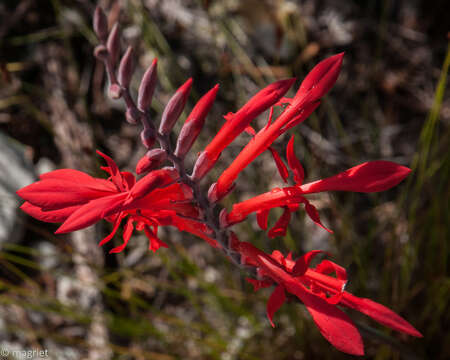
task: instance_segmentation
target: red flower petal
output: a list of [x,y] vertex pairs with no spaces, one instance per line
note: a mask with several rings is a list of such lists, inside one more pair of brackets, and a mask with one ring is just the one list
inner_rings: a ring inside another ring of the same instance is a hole
[[81,206],[79,205],[67,207],[60,209],[55,210],[43,211],[40,207],[33,205],[29,202],[25,202],[25,203],[21,205],[20,209],[29,215],[41,221],[52,223],[56,223],[63,222],[74,212]]
[[114,222],[113,228],[110,234],[100,241],[99,246],[102,246],[108,242],[113,238],[119,227],[121,223],[121,220],[127,215],[123,213],[119,213],[116,217],[115,221]]
[[228,120],[222,127],[212,141],[205,149],[209,157],[212,161],[216,161],[219,155],[225,147],[229,145],[239,134],[243,132],[253,119],[276,103],[289,89],[295,81],[295,79],[284,79],[271,84],[265,88],[261,90],[248,101],[242,108],[232,115],[228,114]]
[[286,155],[288,162],[288,164],[292,171],[294,176],[294,180],[296,184],[301,185],[303,181],[305,175],[304,170],[300,162],[296,156],[295,154],[294,147],[294,135],[292,135],[292,136],[288,143],[286,151]]
[[346,306],[354,309],[370,317],[376,321],[395,330],[417,337],[422,337],[424,336],[408,322],[400,316],[388,308],[369,299],[363,298],[359,298],[349,293],[345,292],[341,301],[342,304]]
[[270,230],[268,233],[269,238],[273,238],[282,236],[286,236],[287,228],[291,219],[291,213],[288,207],[285,207],[283,213],[280,217],[276,223]]
[[271,209],[266,209],[264,210],[258,210],[257,213],[257,222],[259,226],[262,230],[266,230],[268,226],[268,218],[270,210]]
[[120,193],[115,195],[114,195],[92,200],[86,204],[80,207],[67,218],[63,224],[59,227],[55,233],[58,234],[66,233],[78,230],[92,225],[104,217],[102,215],[105,208],[107,208],[111,206],[117,202],[121,202],[127,195],[127,193]]
[[318,250],[313,250],[300,257],[295,263],[295,264],[292,270],[292,275],[295,276],[301,276],[305,273],[308,268],[310,263],[313,259],[314,257],[320,253],[324,253],[324,251]]
[[123,251],[130,239],[134,229],[133,222],[133,218],[130,217],[127,222],[124,228],[123,235],[123,244],[120,245],[110,250],[109,253],[118,253],[122,251]]
[[336,349],[349,354],[360,356],[364,355],[364,348],[362,340],[358,330],[350,318],[343,312],[334,305],[330,304],[325,300],[317,296],[305,289],[305,291],[296,294],[305,305],[321,333]]
[[122,176],[116,164],[113,159],[98,150],[97,149],[96,153],[104,158],[108,165],[110,171],[111,177],[112,182],[116,185],[119,191],[124,191],[124,186]]
[[305,205],[305,210],[312,221],[317,225],[330,233],[333,233],[333,231],[325,227],[322,223],[318,212],[316,208],[311,204],[310,204],[308,200],[304,199],[303,200],[303,201]]
[[280,156],[276,150],[272,147],[269,147],[269,149],[271,153],[277,167],[278,171],[284,182],[287,182],[287,177],[288,179],[289,174],[288,170],[286,166],[283,162]]
[[272,293],[268,301],[267,306],[267,315],[272,327],[275,327],[275,324],[273,322],[273,317],[276,311],[282,306],[286,299],[286,296],[285,291],[282,285],[278,285]]
[[159,239],[153,231],[148,226],[144,226],[144,231],[146,235],[149,240],[149,250],[150,250],[154,252],[160,248],[161,247],[169,248],[168,247],[168,245]]
[[410,169],[392,162],[379,160],[363,163],[334,176],[303,185],[299,187],[305,194],[329,191],[341,191],[364,192],[368,193],[384,191],[400,183],[411,171]]
[[324,260],[318,264],[314,270],[320,273],[325,274],[331,274],[335,272],[336,274],[337,279],[343,280],[347,280],[347,274],[346,269],[335,263],[331,261],[327,260]]
[[113,194],[113,193],[110,189],[106,190],[102,185],[94,181],[94,182],[87,186],[85,184],[84,179],[78,183],[77,183],[75,178],[70,181],[53,178],[48,178],[29,185],[17,191],[18,195],[28,202],[45,210],[54,210],[76,205],[84,204],[91,200]]

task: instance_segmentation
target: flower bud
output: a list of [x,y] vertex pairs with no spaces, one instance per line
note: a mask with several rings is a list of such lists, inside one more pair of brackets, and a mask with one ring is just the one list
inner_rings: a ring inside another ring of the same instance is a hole
[[95,32],[99,39],[103,42],[105,42],[108,35],[108,31],[107,20],[105,15],[101,7],[97,6],[94,13],[93,22],[93,27]]
[[159,131],[161,134],[165,135],[169,134],[182,112],[186,103],[192,84],[192,78],[190,78],[179,88],[169,101],[166,106],[162,115]]
[[150,66],[145,73],[141,81],[138,93],[137,107],[144,112],[147,110],[151,103],[154,91],[156,85],[157,75],[157,59],[155,58]]
[[217,85],[203,96],[197,103],[186,120],[181,130],[177,140],[177,146],[174,154],[182,159],[190,149],[198,136],[204,125],[205,119],[215,99],[219,86]]
[[146,148],[151,148],[155,142],[155,139],[154,130],[153,130],[149,128],[144,128],[141,132],[140,137],[141,135],[141,140],[143,144]]
[[121,86],[126,88],[129,86],[134,69],[133,49],[130,45],[127,50],[123,56],[120,63],[118,71],[118,81]]
[[133,108],[128,108],[125,115],[126,115],[126,121],[129,123],[134,125],[135,124],[138,122],[139,118],[140,115],[138,110],[136,108],[132,107]]
[[167,154],[165,150],[161,149],[152,149],[147,152],[138,162],[136,168],[136,173],[141,174],[150,171],[159,167],[167,158]]
[[107,59],[108,55],[108,51],[106,47],[102,44],[98,45],[97,45],[94,50],[94,56],[99,60],[103,61]]
[[111,84],[109,88],[109,94],[110,98],[115,99],[115,100],[120,98],[122,95],[122,91],[120,86],[118,85],[120,84]]
[[206,151],[202,151],[204,152],[201,152],[194,166],[193,172],[192,175],[192,180],[197,181],[201,180],[209,171],[215,163],[215,161],[210,160],[210,159]]
[[115,23],[110,32],[107,41],[106,46],[108,50],[109,54],[110,61],[113,66],[115,66],[117,62],[120,50],[120,39],[119,28],[118,23]]

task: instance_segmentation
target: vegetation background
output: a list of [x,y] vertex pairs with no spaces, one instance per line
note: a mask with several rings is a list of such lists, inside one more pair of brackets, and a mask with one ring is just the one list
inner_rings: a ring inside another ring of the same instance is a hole
[[[300,80],[318,62],[331,54],[346,51],[341,76],[321,106],[306,122],[295,128],[297,151],[310,180],[328,176],[364,161],[382,158],[410,166],[414,173],[398,187],[381,194],[322,193],[313,199],[325,224],[335,231],[333,236],[318,228],[299,211],[286,237],[271,240],[259,229],[253,216],[235,229],[242,240],[251,241],[267,251],[277,248],[299,254],[312,249],[330,250],[335,261],[350,270],[348,290],[362,297],[369,297],[397,311],[425,335],[420,340],[392,332],[355,313],[351,313],[363,333],[368,359],[448,359],[450,355],[449,199],[450,155],[450,98],[445,91],[450,63],[447,1],[400,0],[396,1],[272,0],[102,0],[98,3],[107,11],[110,24],[120,21],[124,42],[136,47],[138,64],[133,86],[136,90],[145,67],[157,56],[159,83],[153,105],[155,122],[173,91],[191,76],[195,82],[187,107],[218,82],[221,90],[202,134],[192,152],[191,162],[224,122],[222,115],[237,109],[260,88],[277,79],[294,76]],[[350,357],[335,350],[323,338],[301,304],[287,304],[276,315],[277,328],[272,329],[264,314],[270,291],[253,292],[240,271],[202,241],[170,229],[161,229],[161,237],[171,246],[154,254],[148,251],[146,238],[136,235],[122,254],[107,255],[111,245],[98,249],[97,242],[111,229],[105,223],[69,236],[53,236],[56,226],[38,222],[17,212],[12,229],[0,239],[0,349],[47,349],[50,359],[345,359]],[[96,2],[85,0],[8,0],[0,2],[0,140],[2,147],[13,151],[23,172],[16,176],[14,155],[2,160],[0,182],[14,184],[2,197],[2,206],[20,204],[13,191],[36,178],[39,172],[71,166],[101,177],[94,149],[101,149],[116,159],[122,169],[132,170],[145,151],[138,140],[139,128],[126,124],[122,105],[106,97],[104,70],[91,54],[97,40],[90,27]],[[238,190],[224,201],[225,207],[282,183],[268,154],[264,154],[240,176]],[[244,134],[227,149],[207,182],[214,180],[249,139]],[[288,135],[278,140],[275,147],[283,152]],[[265,117],[257,120],[255,127],[263,126]]]

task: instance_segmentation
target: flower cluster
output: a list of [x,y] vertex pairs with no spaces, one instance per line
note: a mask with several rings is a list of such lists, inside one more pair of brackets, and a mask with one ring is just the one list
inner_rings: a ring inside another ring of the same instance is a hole
[[[286,258],[277,249],[270,256],[247,242],[241,242],[229,228],[254,213],[261,228],[267,231],[269,210],[279,207],[284,212],[268,233],[269,237],[284,236],[291,219],[291,213],[298,210],[302,203],[308,216],[318,225],[324,228],[316,208],[307,200],[306,195],[326,191],[377,192],[386,190],[400,183],[410,172],[409,168],[387,161],[373,161],[360,164],[334,176],[304,184],[305,171],[295,153],[293,135],[286,148],[286,164],[272,145],[277,138],[306,119],[319,105],[322,97],[331,89],[339,74],[343,58],[343,53],[332,56],[316,65],[303,81],[293,98],[284,97],[296,79],[280,80],[259,91],[238,111],[225,115],[226,122],[198,157],[190,176],[187,172],[183,161],[198,136],[219,90],[217,84],[199,100],[186,119],[174,147],[170,141],[170,135],[186,104],[192,84],[191,78],[177,90],[165,107],[158,129],[150,116],[149,110],[157,78],[157,60],[153,61],[141,79],[136,103],[129,90],[134,67],[132,47],[128,48],[119,63],[120,37],[117,23],[109,32],[105,14],[98,7],[94,16],[94,29],[100,41],[95,50],[95,56],[104,63],[110,81],[109,94],[114,99],[123,98],[127,107],[126,120],[132,124],[142,123],[141,141],[147,151],[136,166],[136,173],[142,176],[137,180],[133,173],[120,171],[113,160],[101,152],[96,152],[106,160],[106,179],[93,177],[83,172],[69,169],[56,170],[42,175],[39,181],[16,192],[25,200],[22,210],[40,221],[62,223],[55,233],[61,234],[72,232],[92,225],[103,219],[112,223],[112,232],[99,242],[104,245],[113,238],[121,223],[125,222],[122,244],[112,249],[112,253],[124,250],[134,230],[144,231],[149,240],[149,249],[154,251],[167,246],[157,235],[159,226],[172,226],[200,237],[219,250],[244,269],[253,269],[253,278],[247,278],[255,289],[276,286],[267,304],[267,315],[272,326],[274,313],[291,296],[304,304],[324,337],[336,348],[349,354],[362,355],[364,351],[360,334],[350,318],[339,307],[356,309],[384,325],[401,332],[418,337],[422,335],[405,320],[384,306],[370,300],[357,297],[345,291],[347,277],[345,269],[328,260],[324,260],[312,269],[309,263],[321,250],[312,251],[294,260],[290,253]],[[284,182],[292,181],[290,186],[272,189],[267,192],[235,204],[229,212],[218,209],[220,200],[232,192],[239,174],[265,150],[269,151]],[[234,139],[245,131],[253,137],[206,192],[200,182],[215,165],[220,155]],[[251,126],[251,121],[268,110],[270,111],[267,123],[258,133]],[[274,120],[274,107],[281,107],[280,115]]]

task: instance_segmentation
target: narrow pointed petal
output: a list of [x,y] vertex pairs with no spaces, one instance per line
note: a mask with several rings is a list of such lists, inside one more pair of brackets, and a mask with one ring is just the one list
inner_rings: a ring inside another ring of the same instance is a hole
[[268,301],[267,306],[267,315],[272,327],[275,327],[275,324],[273,322],[273,317],[276,311],[282,306],[286,299],[286,295],[283,286],[279,285],[278,285],[272,293]]
[[360,356],[364,355],[364,348],[362,340],[358,330],[352,321],[344,312],[340,310],[334,305],[330,304],[325,300],[313,294],[305,289],[305,291],[298,293],[299,297],[306,307],[323,336],[327,340],[337,349],[348,354]]
[[370,317],[376,321],[392,329],[417,337],[423,337],[423,335],[408,322],[400,316],[388,308],[369,299],[363,298],[359,298],[349,293],[345,292],[341,303],[346,306],[354,309]]
[[287,183],[287,178],[289,177],[289,173],[287,168],[277,151],[272,147],[269,147],[269,149],[271,153],[277,167],[279,173],[285,183]]
[[301,185],[303,181],[305,174],[303,167],[298,159],[295,154],[294,147],[294,140],[295,136],[293,134],[292,136],[288,143],[286,151],[286,155],[288,162],[288,164],[294,176],[294,180],[296,184]]
[[130,192],[130,199],[138,199],[150,193],[155,189],[159,187],[163,187],[168,185],[174,182],[179,176],[178,172],[174,169],[161,169],[159,170],[155,170],[151,172],[139,180],[133,187]]
[[295,264],[292,270],[292,275],[295,276],[301,276],[305,273],[314,257],[321,253],[324,253],[324,251],[318,250],[313,250],[300,257],[295,263]]
[[101,240],[98,246],[102,246],[107,243],[113,238],[119,227],[123,218],[125,217],[125,214],[121,213],[120,212],[117,216],[115,221],[114,222],[113,228],[110,234],[105,237],[105,238]]
[[111,206],[117,202],[121,202],[127,195],[127,193],[120,193],[115,195],[114,195],[92,200],[86,204],[80,207],[67,218],[63,224],[59,227],[55,233],[58,234],[66,233],[78,230],[92,225],[102,219],[102,214],[104,209]]
[[124,188],[123,179],[120,172],[118,167],[112,158],[103,153],[98,150],[97,149],[96,153],[104,158],[107,163],[110,170],[111,180],[117,187],[120,191],[124,191]]
[[110,250],[109,253],[118,253],[123,251],[128,243],[130,239],[134,229],[133,223],[133,219],[130,217],[127,222],[124,228],[123,235],[123,243],[120,245]]
[[259,226],[262,230],[267,230],[268,224],[268,218],[270,210],[268,209],[264,209],[266,210],[261,210],[257,211],[257,222]]
[[[17,191],[17,193],[20,197],[34,205],[46,210],[55,210],[70,206],[79,205],[86,203],[90,200],[114,194],[110,189],[106,189],[102,186],[91,187],[83,184],[83,180],[78,183],[73,180],[70,181],[50,178],[29,185]],[[97,185],[95,182],[93,185]]]
[[317,225],[330,233],[333,233],[333,231],[325,227],[322,223],[318,212],[316,208],[305,199],[304,198],[305,210],[312,221]]
[[74,212],[81,206],[79,205],[66,207],[61,209],[44,211],[39,207],[34,205],[28,202],[26,202],[20,206],[20,209],[29,215],[38,220],[45,222],[52,223],[56,223],[63,222]]
[[159,239],[153,231],[148,226],[144,226],[144,231],[146,235],[149,240],[149,250],[155,252],[161,247],[169,248],[168,247],[168,245]]
[[368,193],[384,191],[389,189],[395,186],[408,176],[411,171],[410,169],[392,162],[379,160],[364,163],[351,168],[341,173],[331,177],[303,185],[299,187],[305,194],[329,191],[340,191],[363,192]]
[[269,230],[268,234],[269,238],[273,238],[278,237],[285,236],[287,231],[287,228],[291,219],[291,213],[288,207],[285,207],[283,213],[278,220],[274,226]]

